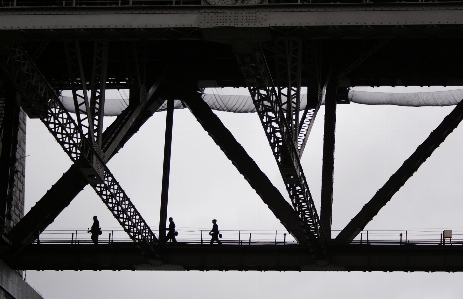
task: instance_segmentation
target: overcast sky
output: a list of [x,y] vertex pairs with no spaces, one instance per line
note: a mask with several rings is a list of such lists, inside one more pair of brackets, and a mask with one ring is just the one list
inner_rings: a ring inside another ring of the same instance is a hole
[[[254,298],[322,298],[452,298],[461,298],[463,287],[461,273],[444,273],[270,272],[190,272],[74,271],[26,271],[26,280],[47,299],[68,298]],[[220,230],[279,231],[279,237],[284,231],[283,227],[187,109],[174,111],[174,123],[168,215],[173,217],[180,233],[178,237],[199,237],[199,229],[211,229],[211,219],[217,218]],[[454,107],[423,107],[417,108],[350,104],[337,106],[337,115],[333,218],[333,229],[341,230]],[[409,230],[409,238],[419,238],[426,230],[426,237],[439,239],[442,229],[453,229],[455,237],[463,239],[462,211],[463,129],[457,128],[381,211],[366,228],[370,230]],[[165,120],[166,112],[155,114],[107,165],[149,225],[156,229],[159,219]],[[26,182],[26,213],[72,164],[70,160],[41,122],[28,119],[27,137]],[[241,114],[215,112],[226,126],[286,198],[287,194],[257,114]],[[119,229],[119,225],[91,187],[87,187],[57,218],[47,230],[66,229],[86,229],[92,225],[92,216],[97,215],[103,230]],[[301,162],[318,210],[320,201],[324,110],[322,106]],[[90,234],[83,234],[80,239],[90,239]]]

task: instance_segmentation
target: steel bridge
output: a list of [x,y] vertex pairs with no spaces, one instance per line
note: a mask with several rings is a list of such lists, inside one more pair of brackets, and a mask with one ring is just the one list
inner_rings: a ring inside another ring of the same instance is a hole
[[[1,258],[13,269],[87,269],[218,270],[463,271],[463,246],[436,244],[358,244],[352,241],[433,152],[458,125],[463,115],[463,103],[457,106],[389,179],[334,239],[331,227],[336,115],[336,104],[347,103],[347,89],[354,86],[462,86],[463,82],[461,49],[463,33],[463,1],[349,1],[185,0],[31,1],[13,0],[0,3],[0,89],[5,103],[4,115],[15,115],[19,105],[30,118],[39,118],[74,163],[25,216],[13,227],[2,226]],[[180,99],[295,240],[297,244],[282,246],[276,244],[247,246],[233,244],[210,247],[199,244],[166,245],[164,241],[167,212],[173,101]],[[167,114],[159,234],[153,232],[106,164],[162,105],[167,105]],[[250,93],[290,199],[290,205],[203,100],[200,91],[208,87],[246,87]],[[86,185],[90,184],[132,241],[99,245],[65,244],[37,244],[38,237]],[[323,101],[325,109],[321,212],[317,212],[300,162],[314,121]],[[13,171],[9,165],[15,161],[17,122],[13,119],[2,122],[2,150],[0,211],[3,219],[8,219]],[[129,105],[107,129],[103,130],[105,90],[122,88],[130,90]],[[63,90],[72,91],[76,114],[75,120],[64,107],[59,96]],[[301,91],[307,87],[307,105],[301,109]]]

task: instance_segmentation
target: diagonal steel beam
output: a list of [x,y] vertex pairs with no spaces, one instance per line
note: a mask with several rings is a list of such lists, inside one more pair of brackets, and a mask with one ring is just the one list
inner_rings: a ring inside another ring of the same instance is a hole
[[308,70],[307,103],[302,115],[299,125],[297,139],[296,141],[299,157],[302,157],[309,136],[322,102],[322,97],[321,82],[322,78],[320,62],[321,64],[320,54],[318,50],[316,42],[307,42],[308,64]]
[[309,98],[315,98],[318,100],[314,103],[310,103],[308,102],[306,107],[301,118],[297,139],[297,144],[296,144],[299,156],[301,158],[305,149],[308,139],[316,118],[321,105],[321,97],[317,87],[316,92],[309,92],[307,96],[309,102]]
[[162,89],[161,85],[165,78],[165,73],[163,72],[152,85],[145,96],[141,96],[142,98],[137,105],[130,105],[105,131],[103,135],[103,144],[102,148],[107,158],[113,156],[139,129],[161,106],[164,101],[160,96]]
[[182,99],[199,122],[240,172],[254,189],[268,207],[300,244],[307,245],[307,239],[303,228],[296,213],[287,202],[278,190],[271,182],[245,150],[236,140],[231,133],[203,100],[198,93],[192,92],[182,97]]
[[255,47],[235,47],[235,52],[244,77],[273,153],[292,203],[294,209],[297,213],[305,231],[307,242],[310,246],[313,256],[317,258],[324,258],[327,253],[327,243],[319,219],[304,173],[303,173],[295,143],[288,125],[271,76],[262,50],[259,46]]
[[463,118],[463,101],[461,101],[448,116],[445,117],[441,123],[428,137],[402,165],[377,192],[373,197],[351,221],[347,225],[339,234],[335,239],[338,242],[351,242],[360,232],[389,201],[392,197],[418,169],[434,151],[457,126]]
[[17,246],[22,247],[31,243],[38,238],[41,232],[45,230],[47,226],[51,224],[60,213],[70,204],[71,200],[78,195],[88,183],[75,163],[70,168],[46,193],[31,209],[13,228],[9,234],[11,243]]
[[[104,161],[86,138],[84,138],[83,133],[63,106],[55,92],[38,70],[25,51],[20,47],[12,46],[9,50],[9,55],[0,65],[10,80],[20,93],[27,89],[36,94],[47,103],[47,113],[40,117],[42,121],[74,163],[78,163],[84,175],[88,170],[87,180],[94,182],[91,185],[133,241],[147,254],[155,254],[154,248],[157,238],[106,166]],[[94,176],[98,176],[102,172],[101,183],[93,181]],[[17,77],[17,72],[22,75]]]

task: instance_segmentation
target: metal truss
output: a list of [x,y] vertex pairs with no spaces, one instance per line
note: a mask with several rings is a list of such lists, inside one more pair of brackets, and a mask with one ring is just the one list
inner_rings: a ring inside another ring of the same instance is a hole
[[316,42],[308,42],[307,45],[309,59],[307,93],[307,102],[299,123],[297,141],[296,139],[297,148],[300,157],[302,156],[309,136],[322,101],[321,78],[319,60]]
[[[296,38],[281,38],[274,41],[275,51],[275,58],[277,79],[276,86],[278,92],[278,96],[281,101],[282,109],[286,117],[286,121],[289,127],[294,142],[297,142],[299,130],[299,122],[301,86],[303,43],[302,39]],[[299,150],[299,145],[297,149]]]
[[54,90],[48,83],[25,52],[21,47],[12,46],[9,50],[9,55],[2,67],[9,79],[26,99],[28,95],[25,90],[37,95],[44,101],[47,108],[45,115],[41,117],[42,121],[74,163],[78,164],[84,174],[88,174],[87,179],[92,182],[92,177],[97,176],[100,168],[103,174],[102,183],[91,183],[94,189],[133,241],[146,253],[151,254],[155,253],[155,246],[157,242],[157,238],[128,197],[107,167],[97,151],[84,136],[81,130],[63,106]]
[[304,228],[309,245],[313,255],[317,257],[322,257],[326,255],[327,243],[322,229],[319,222],[319,218],[305,177],[300,163],[299,156],[294,142],[293,135],[286,121],[286,116],[284,112],[265,59],[264,55],[260,46],[258,46],[249,51],[237,51],[237,57],[248,88],[252,97],[265,132],[271,147],[272,151],[281,173],[294,208]]
[[309,72],[313,73],[309,78],[309,84],[307,92],[307,104],[300,117],[301,93],[301,83],[302,71],[305,69],[303,60],[305,44],[301,38],[286,38],[279,38],[274,41],[274,48],[269,50],[274,51],[275,57],[278,96],[281,100],[282,108],[285,113],[287,122],[290,128],[299,156],[301,157],[320,107],[321,103],[321,94],[317,61],[317,54],[315,45],[310,42],[309,49]]
[[[46,228],[71,202],[83,189],[89,183],[76,164],[73,164],[63,175],[31,209],[11,231],[9,236],[15,247],[14,250],[19,251],[24,247],[33,242]],[[148,100],[135,107],[130,106],[120,115],[116,119],[103,133],[103,141],[104,161],[107,163],[117,152],[143,124],[161,105],[163,101],[157,97],[158,87],[163,77],[161,76],[150,89]]]
[[355,61],[349,65],[346,69],[342,71],[338,76],[342,78],[348,74],[361,64],[378,51],[390,41],[390,39],[383,39],[378,42],[370,49],[361,56]]
[[45,41],[45,42],[40,43],[40,45],[36,48],[34,52],[31,56],[31,58],[33,61],[37,61],[37,60],[41,55],[45,49],[46,49],[49,44],[49,41]]
[[103,123],[104,113],[105,95],[107,74],[108,58],[108,41],[95,41],[94,44],[93,71],[92,75],[91,88],[90,115],[93,119],[93,123],[94,141],[100,149],[102,144]]
[[[89,135],[94,137],[92,119],[93,118],[89,117],[90,107],[88,96],[86,80],[83,67],[80,48],[78,40],[73,42],[65,42],[64,45],[65,50],[70,82],[76,114],[77,123],[86,137],[93,141],[93,138],[89,138]],[[82,90],[82,95],[78,94],[78,90]]]
[[[88,97],[88,92],[86,79],[83,68],[81,53],[78,41],[65,43],[65,50],[74,103],[78,125],[82,128],[84,133],[95,148],[101,148],[102,142],[103,115],[104,109],[106,83],[108,59],[108,41],[95,41],[94,46],[92,75],[90,85],[90,100]],[[82,90],[82,95],[78,94],[78,90]]]

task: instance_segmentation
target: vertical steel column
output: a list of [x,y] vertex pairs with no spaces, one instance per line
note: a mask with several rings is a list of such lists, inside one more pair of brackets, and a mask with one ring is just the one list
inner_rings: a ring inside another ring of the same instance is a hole
[[167,111],[166,122],[165,141],[164,153],[163,172],[162,183],[161,200],[160,217],[159,230],[159,239],[161,243],[165,242],[166,232],[167,211],[168,201],[169,178],[170,170],[171,151],[172,137],[173,122],[174,100],[170,98],[167,102]]
[[91,90],[90,111],[89,116],[91,116],[93,120],[93,131],[95,135],[91,137],[95,139],[95,144],[100,148],[102,144],[103,124],[104,114],[105,96],[108,61],[108,50],[109,46],[107,41],[95,41],[94,46],[93,69],[92,75]]
[[13,192],[15,177],[15,173],[16,153],[18,141],[19,117],[20,108],[16,102],[16,91],[10,90],[5,93],[4,104],[4,110],[0,136],[1,136],[0,149],[0,215],[1,219],[0,224],[2,228],[6,225],[6,219],[10,217],[9,212],[13,199]]
[[[82,60],[79,42],[75,41],[73,42],[65,42],[64,45],[69,75],[69,79],[70,79],[77,122],[83,133],[86,137],[90,139],[93,145],[94,141],[93,136],[93,119],[89,117],[90,107],[90,101],[88,97],[86,78],[85,77]],[[78,90],[82,90],[82,95],[78,94]]]
[[328,241],[331,239],[332,210],[333,194],[333,185],[334,163],[335,141],[336,110],[336,84],[332,83],[327,86],[325,100],[325,113],[324,134],[323,157],[322,180],[321,202],[320,221]]

